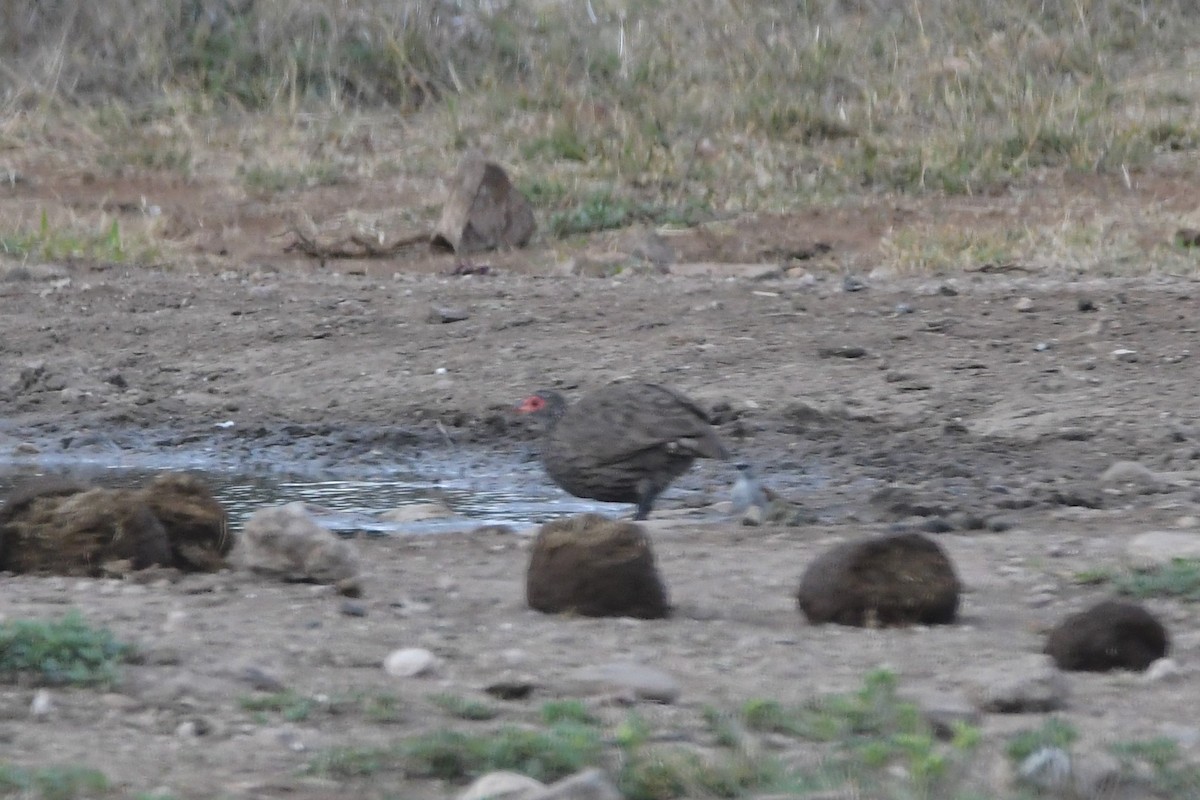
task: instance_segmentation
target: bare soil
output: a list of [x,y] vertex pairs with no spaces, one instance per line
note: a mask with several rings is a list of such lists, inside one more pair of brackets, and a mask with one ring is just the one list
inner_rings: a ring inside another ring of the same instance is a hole
[[[581,390],[624,375],[676,385],[712,409],[723,436],[773,484],[819,517],[815,525],[778,529],[692,519],[667,503],[649,529],[677,613],[665,622],[552,618],[528,610],[522,594],[529,539],[493,533],[359,540],[368,568],[363,618],[341,614],[343,600],[326,587],[272,583],[240,574],[125,581],[8,576],[0,593],[0,619],[54,618],[70,607],[143,647],[145,655],[112,690],[52,689],[53,710],[32,720],[33,686],[0,686],[0,761],[14,765],[83,764],[104,770],[123,797],[161,787],[177,797],[342,797],[346,789],[303,768],[328,747],[385,744],[440,725],[466,726],[427,701],[436,691],[472,696],[504,676],[529,680],[536,688],[527,700],[502,702],[500,723],[534,721],[541,701],[573,693],[565,678],[574,667],[632,658],[672,672],[683,688],[677,705],[646,708],[646,715],[702,740],[701,709],[765,696],[791,702],[858,686],[865,671],[884,664],[910,689],[964,690],[973,673],[1012,655],[1039,652],[1048,626],[1107,592],[1073,580],[1080,572],[1123,567],[1126,540],[1142,531],[1197,524],[1200,457],[1196,280],[1183,275],[1097,276],[1027,265],[988,265],[956,275],[897,276],[882,260],[879,240],[891,229],[924,222],[971,225],[1039,218],[1084,198],[1109,212],[1180,202],[1175,178],[1146,176],[1137,192],[1057,178],[1032,191],[991,198],[873,200],[851,207],[737,219],[668,237],[680,259],[669,274],[633,269],[613,278],[582,278],[562,267],[585,246],[542,241],[530,250],[474,258],[489,274],[454,277],[455,258],[416,250],[389,260],[312,263],[284,250],[285,211],[201,186],[157,199],[199,256],[151,268],[99,263],[8,264],[0,288],[0,451],[13,472],[32,473],[71,464],[72,458],[123,458],[141,449],[207,450],[240,469],[280,461],[368,475],[397,459],[462,447],[525,460],[535,433],[506,410],[527,391],[544,386]],[[807,562],[835,542],[935,518],[955,528],[938,536],[967,586],[959,625],[880,631],[808,626],[795,608],[794,587]],[[1183,679],[1149,683],[1129,675],[1072,675],[1066,718],[1096,745],[1185,731],[1184,752],[1200,756],[1199,691],[1188,668],[1200,653],[1200,626],[1193,606],[1158,598],[1148,604],[1169,626]],[[258,692],[245,673],[252,666],[299,694],[336,698],[387,692],[401,699],[394,721],[322,706],[299,721],[245,710],[239,701]],[[160,187],[46,176],[4,189],[7,209],[31,202],[131,203]],[[360,796],[447,797],[457,788],[386,772],[357,779]],[[428,647],[441,661],[431,677],[390,679],[380,667],[389,650]],[[1154,488],[1099,484],[1098,475],[1125,458],[1176,476]],[[287,198],[311,212],[380,199],[362,187],[324,187]],[[730,466],[705,462],[683,481],[703,500],[720,501],[733,476]],[[982,723],[988,741],[1041,724],[1038,715],[990,715]],[[589,251],[619,252],[644,233],[628,231],[591,238]],[[442,307],[466,312],[463,321],[437,322]],[[618,721],[626,710],[596,702],[600,714]],[[866,288],[847,292],[846,273],[860,277]]]

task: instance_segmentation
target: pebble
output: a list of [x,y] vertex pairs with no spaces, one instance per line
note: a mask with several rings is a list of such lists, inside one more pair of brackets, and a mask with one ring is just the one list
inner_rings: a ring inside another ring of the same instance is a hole
[[527,776],[512,772],[501,771],[486,774],[478,778],[459,795],[458,800],[526,800],[546,790],[546,785],[541,782]]
[[437,660],[433,653],[423,648],[402,648],[389,653],[382,664],[386,673],[394,677],[416,677],[430,673],[434,669]]
[[1153,661],[1142,675],[1142,680],[1146,682],[1164,682],[1173,681],[1182,676],[1183,672],[1178,663],[1172,659],[1164,657]]
[[1056,710],[1064,705],[1067,697],[1067,685],[1063,675],[1047,655],[1031,655],[1000,664],[979,669],[970,679],[974,685],[978,703],[985,711],[1006,713],[1041,712]]
[[1119,348],[1112,351],[1111,356],[1119,362],[1128,363],[1133,363],[1139,361],[1139,353],[1135,350],[1124,348]]
[[1019,312],[1031,312],[1034,308],[1034,302],[1030,297],[1024,296],[1019,298],[1014,305],[1015,310]]
[[542,793],[530,796],[529,800],[622,800],[622,794],[603,771],[593,767],[563,779],[546,788]]
[[45,689],[40,689],[35,693],[30,706],[30,711],[31,715],[37,718],[42,718],[46,717],[54,711],[54,703],[51,693]]
[[1175,559],[1200,559],[1200,533],[1193,531],[1170,530],[1172,531],[1149,531],[1133,537],[1126,545],[1126,553],[1135,568],[1149,568],[1168,565]]
[[340,604],[339,611],[342,615],[352,617],[363,617],[367,616],[367,609],[364,603],[352,600],[345,600]]
[[656,668],[633,662],[611,662],[577,669],[570,676],[571,682],[591,690],[631,691],[636,699],[669,704],[678,699],[681,689],[677,681],[667,673]]
[[861,279],[852,275],[846,275],[843,280],[842,287],[845,292],[857,292],[867,289],[867,284]]
[[818,355],[822,358],[835,358],[856,359],[865,356],[867,352],[862,346],[847,345],[823,347],[818,349]]
[[1072,767],[1070,755],[1062,748],[1046,746],[1034,751],[1021,762],[1017,770],[1018,779],[1022,782],[1052,793],[1061,793],[1069,789],[1071,782]]
[[251,665],[244,668],[240,673],[239,678],[250,685],[255,690],[267,692],[279,692],[285,690],[285,685],[279,678],[260,667]]
[[1160,486],[1163,482],[1162,478],[1152,470],[1139,462],[1131,461],[1117,461],[1112,464],[1101,474],[1100,479],[1101,483],[1133,483],[1145,486]]
[[429,313],[426,321],[430,323],[437,323],[446,324],[465,320],[469,319],[469,313],[464,310],[460,309],[444,307],[434,307]]

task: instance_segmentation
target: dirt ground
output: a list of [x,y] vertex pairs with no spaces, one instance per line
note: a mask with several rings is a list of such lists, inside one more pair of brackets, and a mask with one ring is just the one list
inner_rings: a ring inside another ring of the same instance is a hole
[[[324,586],[276,584],[234,573],[156,581],[4,577],[0,619],[51,618],[73,607],[143,648],[146,656],[110,691],[52,688],[53,710],[35,721],[29,715],[35,687],[0,686],[0,761],[14,765],[83,764],[104,770],[122,797],[161,788],[176,797],[342,797],[346,788],[303,769],[328,747],[384,744],[441,725],[464,727],[427,700],[437,691],[476,697],[487,684],[514,675],[534,684],[533,698],[502,703],[501,722],[533,721],[543,700],[573,694],[566,678],[573,668],[619,659],[654,663],[681,683],[679,702],[644,710],[654,720],[703,738],[703,706],[733,707],[754,696],[798,703],[820,692],[855,688],[869,669],[886,664],[911,690],[966,691],[976,673],[1013,655],[1039,652],[1048,626],[1107,592],[1073,580],[1080,572],[1124,568],[1126,541],[1145,530],[1195,526],[1200,515],[1197,320],[1200,285],[1189,275],[1084,275],[1044,265],[989,265],[950,275],[897,276],[884,259],[881,241],[899,227],[934,221],[972,225],[1039,217],[1084,199],[1110,212],[1181,202],[1184,182],[1162,175],[1131,195],[1112,185],[1058,178],[1037,191],[990,198],[882,200],[795,214],[739,218],[665,237],[677,255],[669,274],[639,268],[608,279],[569,274],[579,251],[630,253],[647,233],[627,231],[474,258],[489,274],[454,277],[455,258],[415,250],[391,260],[312,263],[284,250],[284,211],[212,190],[50,177],[4,188],[6,209],[43,200],[119,205],[148,195],[178,224],[195,257],[151,268],[99,263],[0,263],[0,460],[15,475],[65,468],[78,459],[118,461],[142,449],[210,453],[217,468],[255,469],[279,462],[367,476],[399,460],[466,448],[519,462],[535,434],[506,410],[528,390],[551,385],[573,392],[626,375],[676,385],[712,409],[723,436],[775,486],[817,515],[819,523],[798,528],[744,527],[713,512],[700,521],[666,512],[649,527],[677,614],[667,621],[562,619],[532,613],[522,601],[528,538],[490,533],[357,540],[368,565],[362,617],[341,614],[343,600]],[[932,518],[955,529],[937,535],[966,583],[961,624],[941,628],[879,631],[807,626],[796,609],[793,590],[806,564],[832,543]],[[1082,732],[1085,746],[1171,735],[1191,758],[1200,757],[1199,694],[1192,667],[1200,653],[1200,624],[1191,605],[1155,598],[1147,603],[1169,625],[1181,678],[1151,683],[1129,675],[1070,675],[1066,718]],[[240,700],[257,694],[248,667],[305,696],[392,693],[401,700],[394,720],[320,710],[294,722],[245,710]],[[458,789],[389,772],[357,779],[360,797],[450,797]],[[391,679],[379,665],[397,647],[428,647],[440,661],[430,677]],[[704,500],[724,500],[732,468],[704,462],[682,482]],[[289,200],[315,209],[381,200],[362,188],[323,187]],[[1100,483],[1099,476],[1118,460],[1134,460],[1167,477],[1150,487]],[[1040,715],[987,715],[980,724],[990,741],[1041,724]],[[462,310],[467,319],[443,324],[438,309]],[[878,493],[889,485],[904,490],[898,506]],[[608,720],[627,711],[591,700]]]

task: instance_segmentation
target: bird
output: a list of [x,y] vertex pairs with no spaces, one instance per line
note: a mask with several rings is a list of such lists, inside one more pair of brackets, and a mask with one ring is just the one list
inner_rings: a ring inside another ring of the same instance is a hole
[[735,465],[738,471],[738,476],[731,490],[732,514],[739,515],[745,513],[751,508],[757,508],[764,513],[770,501],[769,492],[760,482],[753,467],[749,463],[741,462]]
[[545,420],[540,459],[550,479],[573,496],[609,502],[636,503],[635,520],[647,519],[658,496],[671,482],[686,472],[697,458],[727,459],[730,455],[703,411],[696,403],[674,389],[652,383],[628,382],[609,384],[585,395],[572,405],[557,391],[542,388],[520,402],[514,410]]

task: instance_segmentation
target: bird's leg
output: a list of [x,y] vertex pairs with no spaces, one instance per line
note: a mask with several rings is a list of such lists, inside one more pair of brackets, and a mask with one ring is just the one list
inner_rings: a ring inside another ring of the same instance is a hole
[[648,480],[641,480],[638,485],[638,496],[637,509],[634,518],[635,521],[646,520],[658,495],[660,490],[656,487]]

